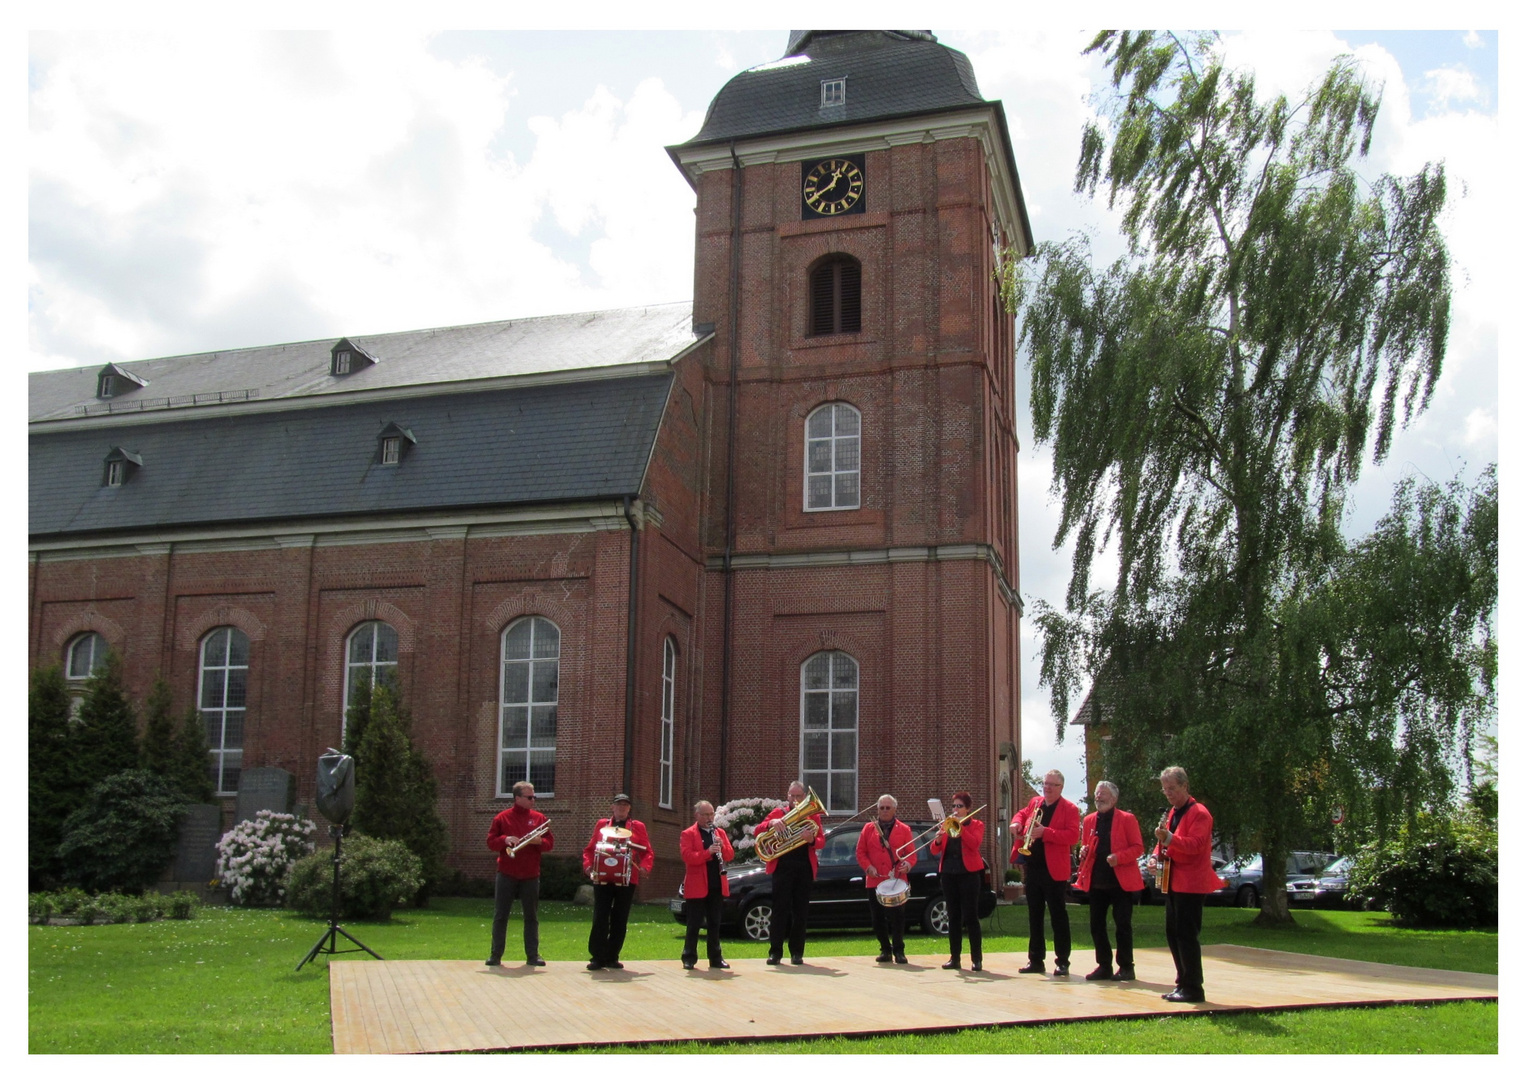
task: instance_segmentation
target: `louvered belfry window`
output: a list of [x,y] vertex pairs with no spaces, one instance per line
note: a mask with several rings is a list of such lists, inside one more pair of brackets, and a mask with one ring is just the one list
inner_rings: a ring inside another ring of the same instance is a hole
[[812,271],[810,282],[811,308],[810,335],[857,333],[860,329],[861,295],[861,269],[858,261],[846,256],[831,257]]

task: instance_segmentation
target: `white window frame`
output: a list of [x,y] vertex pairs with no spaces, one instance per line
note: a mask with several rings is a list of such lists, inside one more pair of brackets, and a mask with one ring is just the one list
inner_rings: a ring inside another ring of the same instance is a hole
[[673,808],[673,750],[676,703],[676,672],[677,648],[672,636],[664,638],[662,684],[662,697],[660,726],[658,803],[660,807],[669,809]]
[[[828,402],[810,411],[803,426],[804,447],[803,470],[803,510],[810,513],[859,509],[862,504],[862,447],[863,417],[859,410],[847,402]],[[831,502],[827,505],[812,506],[812,478],[824,476],[829,478]],[[839,477],[851,475],[855,478],[855,496],[852,502],[838,502]],[[814,443],[828,445],[828,470],[813,470],[812,449]],[[812,435],[813,420],[827,410],[831,418],[829,434],[825,437]],[[839,434],[840,426],[847,415],[853,415],[855,430],[853,434]],[[854,462],[851,467],[839,465],[849,457]]]
[[108,399],[115,396],[115,375],[107,374],[102,376],[100,381],[99,398]]
[[[231,758],[237,759],[234,767],[242,771],[243,733],[247,712],[249,640],[242,631],[232,625],[214,628],[203,638],[199,648],[197,706],[207,732],[209,751],[209,774],[217,794],[221,796],[237,794],[237,785],[230,789],[224,786]],[[229,685],[234,672],[244,671],[244,704],[233,706],[227,705]],[[231,663],[233,634],[243,638],[244,664]],[[222,634],[226,636],[220,663],[209,664],[209,651]],[[233,714],[237,714],[239,725],[237,739],[230,739],[228,729]],[[215,693],[217,704],[210,708],[206,707],[209,690]]]
[[[830,650],[815,653],[802,662],[800,669],[799,759],[801,780],[816,791],[831,813],[853,813],[858,803],[857,755],[860,743],[859,734],[861,671],[858,661],[846,652]],[[827,743],[826,769],[807,767],[807,719],[809,698],[825,695],[827,704],[827,727],[809,729],[812,735],[825,734]],[[819,689],[807,689],[807,668],[816,658],[825,656],[829,660],[827,687]],[[846,763],[834,757],[835,734],[854,733],[852,760]],[[835,695],[853,693],[853,724],[835,724],[838,707]],[[846,673],[852,673],[852,686],[836,686],[841,665],[847,665]],[[832,781],[835,776],[850,776],[846,799],[842,793]]]
[[[542,798],[554,797],[557,710],[560,687],[560,650],[561,630],[554,622],[542,616],[525,616],[506,626],[500,638],[500,669],[498,741],[496,759],[496,798],[510,798],[514,782],[527,779],[536,785],[536,794]],[[508,653],[509,637],[517,627],[528,622],[530,626],[530,642],[527,656],[510,657]],[[536,710],[549,708],[553,731],[549,745],[543,740],[537,745],[533,721]],[[537,666],[552,664],[553,690],[550,697],[535,698]],[[526,719],[524,739],[510,745],[508,726],[514,711],[522,708]],[[553,783],[547,783],[531,774],[532,757],[538,754],[550,763]],[[525,698],[508,701],[511,683],[519,683],[517,670],[521,664],[525,667],[524,686]],[[545,636],[555,635],[552,651],[544,655],[536,655]],[[506,776],[506,767],[515,765],[513,776]]]
[[846,104],[846,78],[837,78],[821,80],[821,107],[837,106]]
[[401,436],[386,436],[381,441],[381,465],[395,465],[400,462],[401,454]]
[[121,460],[114,460],[107,463],[107,486],[117,487],[123,485],[125,478],[125,462]]
[[351,372],[352,356],[350,350],[341,350],[336,353],[334,361],[334,375],[346,375]]
[[[108,646],[103,636],[97,632],[91,631],[79,635],[72,639],[66,650],[64,667],[66,682],[82,684],[100,667],[104,664]],[[82,675],[74,674],[74,661],[77,651],[88,643],[90,651],[86,673]]]
[[[391,676],[389,680],[396,687],[398,660],[377,660],[380,630],[384,630],[391,634],[393,639],[393,656],[397,656],[397,631],[389,624],[380,620],[371,620],[357,625],[345,639],[344,652],[344,677],[342,691],[341,724],[341,742],[345,736],[349,703],[356,673],[365,672],[370,685],[374,688],[378,680],[384,673]],[[356,638],[369,630],[373,630],[368,657],[359,661],[354,659],[352,652]]]

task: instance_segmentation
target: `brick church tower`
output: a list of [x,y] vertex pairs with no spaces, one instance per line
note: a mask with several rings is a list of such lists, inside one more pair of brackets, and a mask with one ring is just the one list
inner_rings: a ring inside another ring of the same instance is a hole
[[968,788],[990,822],[1005,826],[1018,782],[1020,713],[1014,325],[1001,308],[994,272],[1003,247],[1028,254],[1032,241],[1002,105],[980,97],[969,60],[923,31],[794,31],[783,59],[741,73],[719,91],[697,136],[668,150],[697,192],[694,320],[697,332],[715,328],[714,346],[700,355],[707,401],[700,525],[705,570],[703,731],[688,774],[722,798],[764,793],[782,796],[788,780],[802,775],[835,814],[852,814],[884,792],[895,793],[910,816],[922,816],[924,799]]

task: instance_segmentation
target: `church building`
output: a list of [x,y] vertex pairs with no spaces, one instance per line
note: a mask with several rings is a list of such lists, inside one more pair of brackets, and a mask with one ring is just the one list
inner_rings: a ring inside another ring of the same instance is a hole
[[1002,103],[982,99],[969,60],[925,31],[793,31],[782,59],[742,72],[722,87],[696,136],[666,151],[697,197],[693,302],[375,335],[371,334],[33,374],[30,381],[29,660],[81,681],[109,648],[119,655],[136,701],[162,672],[182,709],[195,702],[207,722],[211,774],[230,815],[242,768],[281,766],[298,776],[299,800],[311,805],[318,754],[341,743],[347,696],[360,680],[393,679],[412,715],[415,743],[433,766],[451,839],[450,866],[473,878],[493,876],[484,836],[517,779],[533,780],[562,854],[576,854],[616,791],[630,791],[659,854],[644,900],[672,895],[682,875],[676,849],[695,800],[782,795],[800,777],[843,820],[889,791],[915,819],[928,798],[968,789],[990,823],[988,860],[1002,868],[1021,762],[1014,323],[1001,307],[995,275],[1002,250],[1033,247]]

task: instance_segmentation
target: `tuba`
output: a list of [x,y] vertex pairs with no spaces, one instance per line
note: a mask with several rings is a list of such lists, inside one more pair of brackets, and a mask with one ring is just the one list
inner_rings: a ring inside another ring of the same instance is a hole
[[783,828],[774,827],[757,839],[755,850],[758,856],[766,861],[771,861],[809,842],[813,838],[806,836],[806,826],[814,815],[826,814],[826,809],[812,789],[808,787],[806,798],[786,812],[778,821],[783,823]]

